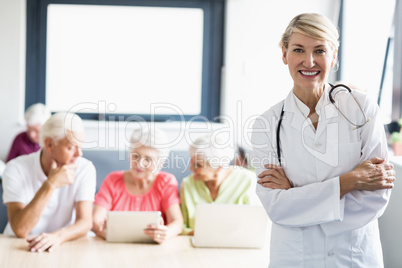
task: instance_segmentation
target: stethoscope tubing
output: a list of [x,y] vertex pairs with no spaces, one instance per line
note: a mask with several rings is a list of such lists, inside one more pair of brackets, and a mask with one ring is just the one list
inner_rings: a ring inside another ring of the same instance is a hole
[[[370,121],[371,119],[366,117],[366,115],[361,106],[353,94],[351,89],[346,85],[342,84],[338,84],[336,85],[328,84],[332,87],[331,88],[329,92],[329,97],[330,101],[340,113],[349,123],[353,125],[353,130],[363,127],[366,123]],[[335,89],[339,87],[342,87],[346,89],[352,96],[355,101],[359,107],[359,108],[363,115],[364,119],[364,123],[362,124],[356,124],[349,120],[346,116],[339,108],[336,104],[334,99],[332,95],[334,90]],[[283,120],[284,110],[284,106],[283,104],[281,111],[276,132],[277,154],[279,165],[282,166],[281,152],[280,145],[280,128]]]

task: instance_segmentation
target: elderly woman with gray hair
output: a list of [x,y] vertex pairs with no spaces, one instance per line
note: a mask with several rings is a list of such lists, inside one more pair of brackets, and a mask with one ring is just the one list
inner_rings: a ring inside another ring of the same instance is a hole
[[234,149],[224,143],[226,142],[221,135],[205,135],[194,141],[190,146],[189,150],[191,157],[190,169],[193,173],[182,180],[180,192],[181,206],[184,222],[182,233],[190,235],[194,234],[195,210],[197,204],[207,203],[230,204],[257,204],[255,192],[254,194],[256,177],[254,172],[238,166],[235,167],[230,165],[234,157]]
[[149,131],[144,131],[138,129],[133,132],[130,141],[131,145],[130,160],[130,169],[123,171],[116,171],[109,174],[104,180],[95,198],[93,216],[93,231],[99,236],[105,239],[107,230],[106,225],[107,211],[161,211],[164,224],[156,225],[150,225],[144,231],[146,234],[159,244],[172,237],[180,234],[183,222],[178,194],[178,183],[174,175],[161,171],[163,164],[170,151],[166,149],[167,139],[165,133],[159,130],[153,129]]
[[43,103],[37,103],[32,105],[26,110],[25,115],[25,120],[27,125],[27,129],[16,136],[11,146],[6,162],[7,162],[21,155],[24,155],[36,152],[40,149],[39,140],[41,128],[44,123],[50,118],[51,114],[49,110]]

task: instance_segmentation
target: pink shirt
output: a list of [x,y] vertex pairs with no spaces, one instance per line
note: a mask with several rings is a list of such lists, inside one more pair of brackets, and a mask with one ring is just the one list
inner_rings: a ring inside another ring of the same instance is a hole
[[109,211],[161,211],[166,225],[166,219],[165,215],[166,211],[171,205],[180,204],[180,200],[178,194],[178,183],[174,175],[162,171],[158,173],[149,191],[141,196],[133,195],[128,192],[126,188],[123,175],[125,171],[116,171],[109,174],[104,180],[95,198],[95,204],[99,205],[105,208]]

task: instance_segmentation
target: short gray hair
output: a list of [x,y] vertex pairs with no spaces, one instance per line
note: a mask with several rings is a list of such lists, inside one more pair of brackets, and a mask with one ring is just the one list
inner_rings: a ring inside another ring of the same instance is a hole
[[50,117],[45,123],[42,127],[40,134],[40,143],[41,147],[44,147],[44,142],[45,138],[51,138],[56,142],[66,137],[67,132],[85,133],[84,124],[82,120],[78,115],[71,113],[59,112]]
[[214,135],[212,134],[208,134],[198,138],[190,145],[189,152],[192,157],[195,155],[201,155],[205,158],[212,168],[216,169],[220,167],[228,167],[233,159],[235,151],[226,138],[221,134]]
[[25,120],[27,124],[27,125],[31,126],[39,124],[42,125],[50,118],[51,114],[49,110],[44,104],[40,103],[35,103],[37,104],[34,104],[29,107],[28,108],[25,113]]
[[159,156],[166,159],[169,155],[170,149],[169,151],[167,134],[163,131],[154,127],[150,127],[152,128],[144,130],[142,128],[138,128],[134,130],[131,136],[130,141],[130,149],[134,149],[143,146],[149,147],[154,149],[158,151]]

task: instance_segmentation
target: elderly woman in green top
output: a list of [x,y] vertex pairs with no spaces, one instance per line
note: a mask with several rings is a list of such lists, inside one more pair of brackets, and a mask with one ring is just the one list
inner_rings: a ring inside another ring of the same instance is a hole
[[230,204],[252,204],[259,203],[255,193],[255,186],[256,178],[254,173],[242,167],[236,166],[231,166],[230,164],[234,156],[234,149],[227,145],[223,145],[228,142],[222,139],[221,135],[206,135],[194,141],[189,150],[191,157],[190,169],[193,173],[189,176],[183,179],[180,190],[181,208],[184,220],[183,234],[187,234],[192,235],[194,231],[195,211],[197,204],[209,203]]

